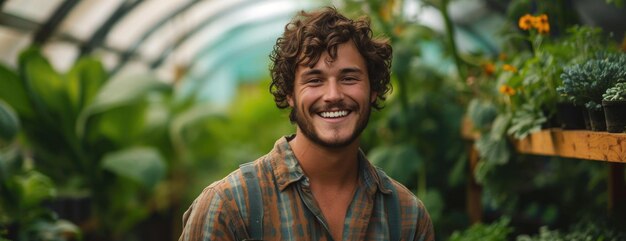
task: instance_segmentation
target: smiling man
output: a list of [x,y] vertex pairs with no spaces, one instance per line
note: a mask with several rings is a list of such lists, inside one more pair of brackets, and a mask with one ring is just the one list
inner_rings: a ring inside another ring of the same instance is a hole
[[279,108],[291,108],[290,119],[297,124],[296,134],[280,138],[268,154],[242,167],[225,178],[208,186],[193,203],[183,217],[184,227],[180,240],[419,240],[434,241],[434,233],[429,216],[421,201],[402,185],[371,165],[359,148],[359,136],[367,125],[372,107],[378,109],[390,88],[391,47],[385,39],[373,39],[369,21],[365,18],[354,20],[344,17],[333,8],[324,8],[310,13],[302,12],[286,25],[284,35],[278,39],[271,55],[272,83],[270,89]]

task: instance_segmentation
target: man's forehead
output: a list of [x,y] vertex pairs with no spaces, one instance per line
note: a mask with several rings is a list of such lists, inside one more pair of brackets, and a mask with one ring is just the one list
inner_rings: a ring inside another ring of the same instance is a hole
[[[322,52],[317,57],[317,61],[314,62],[310,59],[315,59],[316,56],[305,57],[299,61],[298,68],[307,69],[316,68],[316,66],[321,67],[332,67],[338,63],[338,62],[342,62],[344,64],[347,62],[351,63],[355,65],[365,64],[365,58],[355,46],[351,46],[344,43],[338,46],[337,51],[334,58],[326,51]],[[342,59],[340,61],[337,59]]]

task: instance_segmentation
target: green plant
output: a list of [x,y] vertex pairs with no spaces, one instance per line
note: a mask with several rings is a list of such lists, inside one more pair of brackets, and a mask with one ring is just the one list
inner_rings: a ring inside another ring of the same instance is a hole
[[[592,57],[595,52],[602,49],[603,38],[601,30],[597,28],[574,26],[567,29],[567,35],[556,38],[549,38],[539,33],[550,29],[549,24],[530,24],[548,17],[544,14],[537,17],[526,15],[520,19],[519,24],[522,29],[529,28],[529,37],[524,39],[532,46],[532,55],[526,56],[525,52],[518,53],[503,65],[504,70],[498,74],[498,84],[501,88],[500,92],[506,94],[503,111],[512,113],[510,125],[506,133],[518,139],[526,137],[530,133],[540,130],[546,122],[556,115],[556,103],[564,101],[555,88],[563,84],[560,77],[563,71],[563,66],[573,63],[578,63]],[[510,71],[512,67],[504,68],[508,65],[519,66],[519,71]],[[507,88],[511,91],[502,91],[502,88]]]
[[71,198],[90,196],[92,210],[80,210],[92,214],[90,221],[94,229],[85,231],[110,240],[123,239],[133,227],[156,209],[156,201],[151,201],[166,177],[168,164],[164,155],[171,154],[167,127],[170,108],[171,87],[149,75],[141,77],[133,76],[110,79],[99,60],[89,57],[80,58],[67,73],[59,73],[50,65],[37,46],[26,48],[19,56],[18,74],[5,67],[1,67],[0,98],[13,106],[22,125],[20,143],[26,159],[32,160],[32,168],[48,177],[50,181],[59,187],[58,195]]
[[562,95],[566,97],[576,105],[584,105],[589,109],[598,110],[602,108],[601,103],[603,96],[607,89],[613,86],[617,83],[626,81],[626,69],[623,68],[626,64],[626,54],[616,53],[610,54],[598,54],[597,58],[591,59],[582,64],[576,64],[565,68],[561,77],[563,80],[563,86],[557,87],[557,91]]
[[607,90],[603,95],[603,100],[608,101],[622,100],[626,100],[626,82],[621,82],[623,83],[618,83],[614,86],[608,89]]
[[583,221],[574,225],[570,228],[569,232],[565,232],[557,230],[550,230],[547,226],[540,227],[538,235],[521,235],[517,237],[516,241],[566,241],[570,240],[591,241],[601,241],[599,240],[614,241],[623,240],[626,238],[626,234],[613,227],[608,227],[605,225],[598,225],[597,223],[587,222]]
[[507,236],[508,236],[513,232],[513,228],[509,226],[510,220],[509,218],[500,218],[499,220],[493,223],[489,224],[485,224],[479,223],[473,225],[467,229],[462,231],[455,231],[450,237],[447,241],[477,241],[481,240],[488,241],[504,241],[508,240]]
[[65,220],[59,219],[53,211],[45,207],[43,203],[56,197],[57,191],[51,179],[43,174],[33,169],[32,160],[23,159],[19,146],[15,138],[20,129],[16,112],[7,104],[0,99],[0,129],[2,133],[0,138],[0,241],[4,238],[15,238],[19,240],[79,240],[81,236],[80,232],[75,225]]

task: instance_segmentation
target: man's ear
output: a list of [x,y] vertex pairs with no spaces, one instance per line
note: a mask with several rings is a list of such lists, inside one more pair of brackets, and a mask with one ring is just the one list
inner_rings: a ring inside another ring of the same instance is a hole
[[292,107],[293,109],[294,105],[293,99],[291,95],[287,95],[287,99],[288,103],[290,106],[291,107]]
[[370,101],[372,104],[376,101],[377,97],[377,92],[373,91],[372,91],[370,95]]

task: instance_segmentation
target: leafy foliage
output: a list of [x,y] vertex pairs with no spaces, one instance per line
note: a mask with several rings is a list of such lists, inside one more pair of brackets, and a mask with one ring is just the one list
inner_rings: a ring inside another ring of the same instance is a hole
[[593,241],[599,240],[614,241],[622,240],[626,239],[626,233],[621,232],[614,228],[610,228],[594,223],[581,222],[571,227],[569,232],[564,233],[557,230],[550,230],[548,227],[544,226],[539,229],[539,234],[531,236],[529,235],[521,235],[517,237],[516,241],[565,241],[570,240]]
[[[22,127],[19,135],[23,136],[14,147],[18,153],[27,153],[24,158],[30,161],[29,172],[40,173],[48,183],[60,186],[59,195],[80,197],[85,192],[92,197],[93,214],[90,218],[96,223],[100,237],[114,240],[119,239],[152,211],[152,206],[138,204],[147,202],[158,189],[154,187],[163,182],[167,174],[166,155],[172,155],[167,134],[169,103],[165,102],[171,94],[171,87],[149,75],[132,79],[123,76],[110,80],[100,61],[90,57],[80,58],[67,74],[58,73],[41,53],[38,47],[32,46],[21,52],[17,74],[5,67],[0,68],[0,72],[5,78],[0,83],[0,98],[14,108]],[[28,228],[39,222],[31,218],[27,223],[19,225],[18,233],[29,232]],[[16,205],[29,206],[34,202],[39,204],[42,200],[14,199]],[[10,218],[19,221],[19,213],[10,213]],[[46,200],[56,200],[56,195],[47,196]],[[42,190],[28,195],[47,193]],[[51,230],[51,226],[37,226]],[[11,124],[3,120],[3,125]],[[90,209],[81,211],[91,213]],[[12,128],[2,129],[8,132]],[[31,180],[45,180],[40,178]]]
[[510,218],[502,218],[497,221],[493,223],[489,224],[485,224],[479,223],[473,225],[466,230],[460,231],[455,231],[450,237],[447,241],[477,241],[481,240],[488,241],[503,241],[508,240],[508,236],[513,232],[513,228],[509,227],[510,222]]
[[43,203],[49,201],[57,196],[57,190],[49,177],[33,169],[31,164],[21,156],[15,143],[14,136],[20,131],[19,122],[14,111],[11,107],[0,100],[0,121],[0,128],[11,135],[3,135],[0,144],[0,197],[0,241],[6,236],[12,226],[17,226],[21,228],[16,232],[12,233],[13,238],[20,240],[56,240],[81,239],[80,231],[74,224],[56,217],[55,213],[44,207]]

